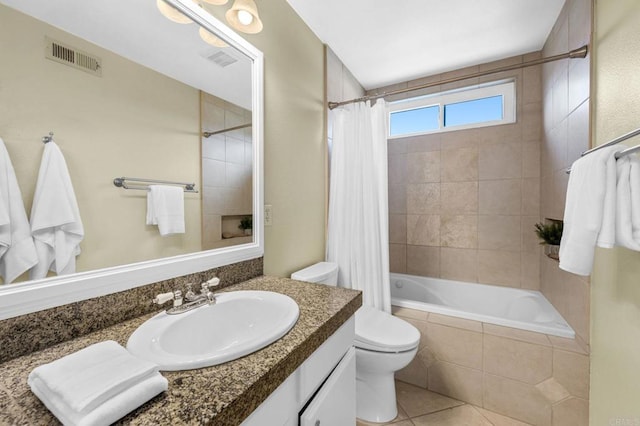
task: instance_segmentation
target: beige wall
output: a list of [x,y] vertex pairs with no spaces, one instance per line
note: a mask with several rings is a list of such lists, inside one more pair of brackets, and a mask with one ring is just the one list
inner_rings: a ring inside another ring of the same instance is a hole
[[[564,60],[545,64],[543,68],[544,135],[541,156],[541,214],[543,218],[562,219],[564,215],[564,210],[568,178],[566,170],[589,146],[590,69],[591,55],[583,59]],[[558,262],[541,255],[541,290],[574,329],[582,341],[589,343],[589,278],[568,273],[559,269]],[[565,52],[589,43],[591,27],[591,5],[589,0],[568,0],[565,5],[548,38],[543,51],[545,57]]]
[[[85,229],[85,238],[81,245],[82,253],[77,260],[77,269],[81,271],[201,250],[200,237],[200,201],[198,193],[185,195],[186,234],[162,238],[155,227],[145,226],[146,196],[145,191],[124,191],[113,186],[112,179],[119,176],[127,176],[199,182],[199,96],[198,91],[140,66],[10,9],[0,5],[0,35],[3,64],[0,68],[0,133],[11,156],[25,203],[26,210],[29,215],[43,148],[40,138],[51,130],[67,161]],[[44,39],[45,35],[102,57],[103,73],[100,78],[44,58]]]
[[[324,259],[325,225],[325,166],[326,144],[324,139],[325,129],[324,70],[323,45],[297,15],[285,0],[264,0],[257,3],[265,29],[257,35],[241,35],[263,52],[265,59],[265,124],[264,129],[265,187],[265,204],[273,205],[273,226],[265,228],[265,246],[264,267],[265,275],[288,276],[299,268]],[[215,16],[224,21],[224,13],[228,7],[206,6]]]
[[[539,248],[533,225],[539,221],[539,160],[541,129],[541,68],[537,66],[491,76],[438,86],[401,96],[414,96],[508,78],[516,79],[517,121],[511,124],[389,140],[389,188],[390,260],[392,272],[532,289],[539,289]],[[539,52],[407,82],[376,90],[380,92],[434,82],[539,58]]]
[[[640,425],[640,295],[640,254],[625,249],[597,250],[591,286],[591,390],[590,425]],[[595,4],[594,69],[595,83],[593,99],[594,123],[594,145],[599,145],[613,138],[638,128],[640,124],[640,80],[637,73],[640,68],[640,4],[637,0],[602,1],[597,0]],[[640,143],[639,138],[627,142],[633,146]]]

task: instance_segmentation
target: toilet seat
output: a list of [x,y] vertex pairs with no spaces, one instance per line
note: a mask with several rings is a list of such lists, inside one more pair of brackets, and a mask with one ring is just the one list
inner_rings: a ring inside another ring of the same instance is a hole
[[420,336],[420,332],[412,325],[387,313],[380,311],[368,306],[362,306],[356,313],[354,345],[358,348],[380,352],[395,353],[407,351],[414,349],[419,344]]

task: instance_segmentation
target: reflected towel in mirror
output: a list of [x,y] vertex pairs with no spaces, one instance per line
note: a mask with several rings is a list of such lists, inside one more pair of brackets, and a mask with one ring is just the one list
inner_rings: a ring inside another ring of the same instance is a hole
[[150,185],[147,195],[147,214],[146,221],[147,225],[157,225],[161,236],[185,233],[184,206],[184,187],[165,185]]

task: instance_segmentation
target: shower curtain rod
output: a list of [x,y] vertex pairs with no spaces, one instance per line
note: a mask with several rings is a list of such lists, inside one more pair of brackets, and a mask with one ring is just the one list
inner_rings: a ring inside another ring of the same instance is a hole
[[205,138],[209,138],[211,136],[224,133],[235,130],[243,129],[244,128],[251,127],[253,123],[249,123],[241,125],[240,125],[233,127],[211,132],[207,131],[202,133],[202,134]]
[[568,58],[586,58],[588,51],[588,44],[576,49],[572,50],[566,53],[543,58],[509,66],[500,67],[495,69],[447,79],[441,81],[429,83],[409,88],[395,90],[378,94],[368,95],[362,97],[340,102],[328,102],[328,106],[331,110],[340,106],[357,102],[377,99],[392,95],[404,93],[455,82],[472,78],[476,78],[498,73],[527,67]]

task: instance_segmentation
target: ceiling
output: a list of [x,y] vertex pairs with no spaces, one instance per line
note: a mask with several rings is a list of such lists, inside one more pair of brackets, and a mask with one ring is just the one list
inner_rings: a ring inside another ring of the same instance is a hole
[[564,4],[564,0],[400,0],[392,1],[370,0],[286,0],[319,38],[333,50],[364,88],[368,90],[429,75],[436,74],[526,53],[541,50]]

